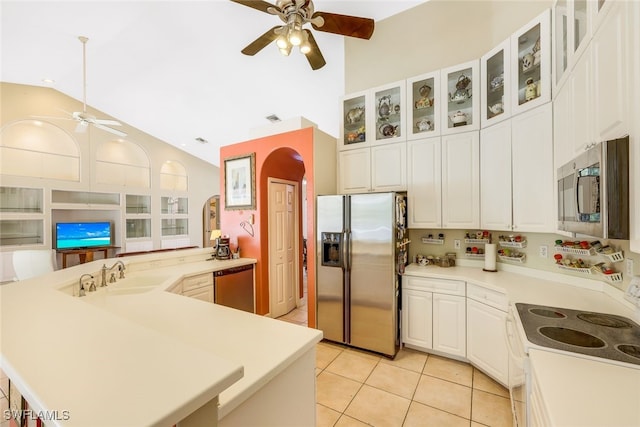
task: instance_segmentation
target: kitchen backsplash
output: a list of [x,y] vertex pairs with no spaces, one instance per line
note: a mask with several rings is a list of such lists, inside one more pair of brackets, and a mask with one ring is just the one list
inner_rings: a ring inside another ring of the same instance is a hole
[[[630,251],[630,245],[628,240],[613,240],[589,238],[575,239],[556,234],[536,233],[517,233],[513,231],[497,231],[493,230],[489,232],[492,238],[490,243],[498,243],[499,236],[510,237],[521,236],[522,241],[526,240],[526,248],[510,249],[525,255],[524,262],[516,264],[522,267],[553,272],[588,279],[599,279],[597,274],[586,274],[578,269],[574,271],[559,268],[554,257],[559,252],[555,250],[555,241],[584,240],[591,242],[598,239],[603,245],[608,245],[616,251],[621,251],[624,257],[624,261],[613,263],[602,255],[584,256],[561,253],[565,257],[576,259],[581,258],[590,265],[605,262],[605,265],[612,267],[614,271],[622,273],[622,282],[612,282],[604,281],[621,290],[625,291],[630,282],[632,275],[627,274],[627,259],[633,260],[634,268],[634,275],[640,275],[640,254]],[[458,259],[472,258],[467,256],[467,247],[476,247],[483,250],[483,245],[464,243],[468,232],[470,237],[475,238],[477,233],[483,230],[427,229],[409,229],[409,236],[411,243],[409,247],[409,259],[413,263],[417,254],[425,255],[442,256],[447,253],[455,253]],[[498,259],[497,264],[498,271],[504,263],[513,264],[513,262],[505,262]],[[433,243],[423,243],[423,238],[433,237]],[[546,246],[546,258],[541,256],[541,246]],[[460,240],[460,249],[455,247],[455,240]],[[444,243],[438,242],[440,233],[444,238]]]

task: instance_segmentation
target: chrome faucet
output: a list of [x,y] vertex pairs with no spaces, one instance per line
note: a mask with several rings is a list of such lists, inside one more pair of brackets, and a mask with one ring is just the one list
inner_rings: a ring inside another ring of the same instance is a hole
[[[124,270],[125,272],[125,266],[122,261],[118,260],[111,267],[107,267],[105,263],[101,269],[101,283],[100,287],[104,287],[107,286],[107,272],[113,269],[118,265],[119,273],[119,279],[124,279],[125,277]],[[111,273],[109,283],[116,283],[116,278],[115,273]]]
[[[92,279],[94,278],[94,276],[90,274],[82,274],[79,280],[79,289],[78,296],[81,297],[85,296],[86,294],[84,287],[83,278],[88,277]],[[92,281],[90,285],[90,290],[89,288],[90,292],[92,286],[94,291],[95,289],[95,282]]]

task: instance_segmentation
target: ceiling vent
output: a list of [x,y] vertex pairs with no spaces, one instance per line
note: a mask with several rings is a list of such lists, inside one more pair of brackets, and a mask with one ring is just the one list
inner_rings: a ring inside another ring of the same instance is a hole
[[272,123],[276,123],[281,121],[281,120],[276,114],[272,114],[266,117],[266,119]]
[[209,142],[205,139],[201,137],[198,137],[194,139],[196,140],[196,141],[202,144],[205,144]]

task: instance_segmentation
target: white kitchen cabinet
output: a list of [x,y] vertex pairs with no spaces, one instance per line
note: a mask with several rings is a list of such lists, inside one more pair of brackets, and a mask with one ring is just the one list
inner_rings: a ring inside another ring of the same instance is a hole
[[185,296],[201,300],[207,302],[214,303],[214,292],[212,286],[204,286],[204,287],[188,290],[189,291],[183,290],[182,295]]
[[506,345],[505,324],[507,313],[472,299],[467,298],[467,359],[491,377],[505,386],[508,384],[508,349]]
[[555,208],[554,191],[555,185],[553,163],[553,139],[552,104],[548,103],[542,106],[523,114],[513,117],[511,121],[512,129],[513,229],[519,232],[527,231],[536,232],[553,232],[555,228]]
[[443,279],[404,275],[402,283],[402,342],[409,347],[425,351],[434,351],[442,354],[461,357],[466,357],[465,292],[465,281]]
[[435,137],[422,140],[408,141],[407,146],[408,181],[407,186],[408,228],[416,228],[429,229],[442,227],[441,155],[441,137]]
[[182,295],[185,296],[194,298],[213,303],[214,301],[214,281],[212,273],[204,273],[186,277],[182,280]]
[[552,10],[553,42],[553,48],[554,66],[552,72],[555,92],[564,83],[578,59],[587,48],[591,39],[592,31],[592,8],[597,7],[593,0],[557,0]]
[[480,214],[481,224],[480,228],[490,230],[510,230],[513,224],[512,213],[512,184],[511,121],[508,120],[481,130],[480,137]]
[[570,53],[569,52],[569,39],[571,36],[569,29],[570,22],[569,13],[569,0],[556,0],[552,9],[552,23],[553,33],[552,50],[554,61],[554,65],[552,69],[552,77],[554,85],[554,96],[558,89],[564,82],[568,74]]
[[441,87],[441,98],[443,102],[441,113],[441,131],[443,135],[462,132],[479,129],[480,121],[480,85],[479,64],[478,60],[472,61],[450,67],[441,70],[440,75],[442,80]]
[[440,72],[436,71],[430,73],[424,74],[407,79],[406,90],[408,119],[406,128],[408,140],[425,138],[440,135],[440,128],[441,124],[440,113],[441,108],[440,85]]
[[465,324],[466,314],[465,297],[463,296],[433,293],[433,349],[448,354],[462,357],[466,357],[466,331]]
[[477,229],[480,223],[479,214],[479,132],[474,131],[458,134],[442,136],[442,212],[443,228],[466,229]]
[[573,119],[571,91],[571,85],[565,83],[554,96],[553,105],[553,127],[554,149],[554,173],[560,167],[567,163],[574,157],[573,145],[571,138],[573,134],[572,127]]
[[[633,111],[630,117],[637,118],[631,122],[630,137],[630,182],[635,183],[640,182],[640,120],[636,120],[640,115],[640,82],[637,78],[629,80]],[[640,185],[632,185],[630,188],[630,250],[640,254]],[[640,51],[640,25],[635,25],[630,27],[630,52],[636,52]],[[636,76],[640,75],[640,55],[633,55],[630,65],[630,76]],[[640,2],[633,2],[630,8],[630,16],[631,22],[640,22]]]
[[354,149],[369,146],[372,139],[369,130],[367,120],[367,116],[369,105],[367,100],[369,95],[367,91],[363,91],[343,96],[341,100],[340,135],[338,143],[339,150]]
[[389,144],[339,152],[339,192],[344,194],[351,193],[398,191],[407,191],[406,141],[399,143]]
[[512,84],[511,79],[510,39],[507,39],[494,48],[482,57],[480,61],[481,80],[482,84],[481,89],[481,124],[483,128],[504,120],[510,117],[511,113],[511,88]]
[[512,102],[512,116],[539,106],[551,100],[551,44],[550,39],[551,35],[550,26],[551,15],[549,9],[532,20],[511,36],[511,70],[514,86],[511,92]]
[[403,289],[402,300],[402,333],[403,343],[415,346],[422,349],[432,349],[432,325],[433,311],[432,307],[433,293],[424,291],[409,289]]
[[[592,105],[594,110],[593,115],[594,136],[596,141],[601,141],[613,139],[626,135],[628,131],[629,80],[627,76],[629,69],[628,63],[631,53],[628,49],[628,33],[629,25],[627,21],[631,2],[615,2],[600,27],[594,35],[591,43],[593,66],[593,74],[592,79],[594,84]],[[632,55],[639,55],[636,50]],[[631,81],[638,78],[631,77]]]
[[577,61],[569,77],[568,82],[570,93],[570,107],[571,115],[570,120],[571,130],[570,139],[573,143],[573,153],[572,158],[581,153],[589,146],[596,142],[593,133],[593,119],[592,114],[593,110],[592,87],[594,83],[593,81],[591,55],[591,51],[589,48]]

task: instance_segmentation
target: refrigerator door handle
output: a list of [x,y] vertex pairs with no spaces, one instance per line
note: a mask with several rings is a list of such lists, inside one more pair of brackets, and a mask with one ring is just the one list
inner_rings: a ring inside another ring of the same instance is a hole
[[351,249],[350,232],[351,231],[347,230],[343,232],[343,243],[342,248],[343,252],[342,255],[343,263],[342,267],[346,270],[350,270],[351,266]]

